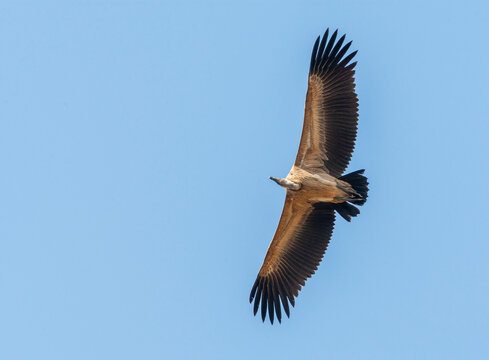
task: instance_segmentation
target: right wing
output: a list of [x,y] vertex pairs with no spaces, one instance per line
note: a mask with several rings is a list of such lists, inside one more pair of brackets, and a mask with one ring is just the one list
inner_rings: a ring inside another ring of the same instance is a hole
[[333,230],[335,218],[335,214],[331,205],[324,203],[309,204],[300,199],[294,197],[288,189],[283,210],[276,233],[269,247],[264,261],[250,294],[250,303],[254,301],[254,314],[256,315],[261,302],[261,315],[264,322],[268,308],[270,321],[273,325],[274,309],[279,323],[281,319],[281,304],[287,316],[289,316],[289,303],[294,306],[294,299],[305,282],[315,271],[320,263],[330,240]]

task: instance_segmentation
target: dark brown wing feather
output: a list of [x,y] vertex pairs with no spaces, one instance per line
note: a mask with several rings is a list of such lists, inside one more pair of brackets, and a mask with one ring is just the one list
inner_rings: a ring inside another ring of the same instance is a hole
[[344,34],[336,43],[337,31],[332,34],[328,42],[328,29],[322,39],[317,39],[312,52],[305,111],[303,130],[295,165],[305,168],[323,167],[329,174],[335,177],[342,175],[348,165],[354,148],[357,130],[358,116],[358,99],[355,92],[354,69],[356,62],[349,64],[355,55],[356,51],[345,56],[352,42],[350,42],[343,46]]
[[281,305],[288,317],[290,313],[289,303],[294,306],[294,297],[297,297],[301,287],[305,285],[305,281],[314,273],[321,261],[330,240],[333,230],[335,218],[335,214],[331,205],[326,203],[307,204],[298,199],[295,199],[288,193],[281,218],[275,235],[269,247],[264,261],[250,294],[250,303],[254,301],[254,314],[256,315],[260,306],[262,319],[264,321],[268,309],[269,319],[273,325],[274,312],[281,323]]

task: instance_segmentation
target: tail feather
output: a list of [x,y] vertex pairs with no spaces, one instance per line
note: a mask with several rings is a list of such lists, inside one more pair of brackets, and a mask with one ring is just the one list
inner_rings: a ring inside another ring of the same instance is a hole
[[366,177],[361,174],[366,170],[362,169],[351,173],[344,175],[339,178],[341,180],[349,183],[352,187],[360,196],[360,198],[349,201],[360,206],[366,202],[368,195],[368,181]]
[[352,205],[347,202],[342,202],[344,203],[339,203],[334,205],[334,209],[346,220],[349,222],[351,221],[351,217],[356,217],[360,212],[360,210],[356,207]]
[[343,177],[338,178],[343,181],[348,182],[359,196],[358,198],[353,199],[348,202],[339,203],[334,205],[335,210],[346,220],[350,222],[352,217],[356,217],[360,212],[358,208],[350,203],[361,206],[366,202],[368,195],[368,182],[367,177],[363,176],[364,169],[341,176]]

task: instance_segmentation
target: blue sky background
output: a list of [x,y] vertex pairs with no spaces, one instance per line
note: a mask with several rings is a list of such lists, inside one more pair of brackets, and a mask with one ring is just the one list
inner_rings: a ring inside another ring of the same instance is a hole
[[[257,2],[135,2],[97,1],[56,2],[0,1],[0,359],[258,359],[262,358],[393,359],[489,359],[489,141],[489,73],[488,64],[489,4],[485,1],[385,1]],[[301,129],[309,59],[314,39],[328,27],[340,29],[359,51],[356,80],[360,103],[360,120],[357,146],[349,169],[366,168],[371,184],[370,199],[351,225],[339,219],[323,264],[301,293],[289,319],[272,326],[252,316],[248,295],[280,216],[285,192],[267,178],[286,175],[296,155]]]

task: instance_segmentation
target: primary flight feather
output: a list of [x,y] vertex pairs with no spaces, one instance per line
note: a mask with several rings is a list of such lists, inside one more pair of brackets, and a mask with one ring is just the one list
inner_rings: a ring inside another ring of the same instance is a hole
[[271,177],[275,182],[286,188],[286,198],[282,214],[275,234],[266,254],[265,259],[250,293],[250,303],[254,302],[253,310],[255,315],[261,307],[261,317],[264,322],[267,312],[272,325],[275,315],[280,323],[282,316],[282,307],[287,316],[291,315],[289,305],[294,306],[299,291],[307,279],[314,273],[321,261],[330,240],[334,226],[336,212],[348,221],[359,214],[358,208],[352,204],[363,205],[367,199],[368,187],[367,179],[361,170],[342,176],[351,158],[355,143],[358,119],[358,99],[355,92],[354,73],[355,62],[350,63],[357,51],[347,54],[352,42],[344,45],[345,35],[337,40],[337,29],[330,37],[327,29],[322,38],[318,37],[313,48],[310,65],[303,128],[298,152],[294,165],[285,179]]

